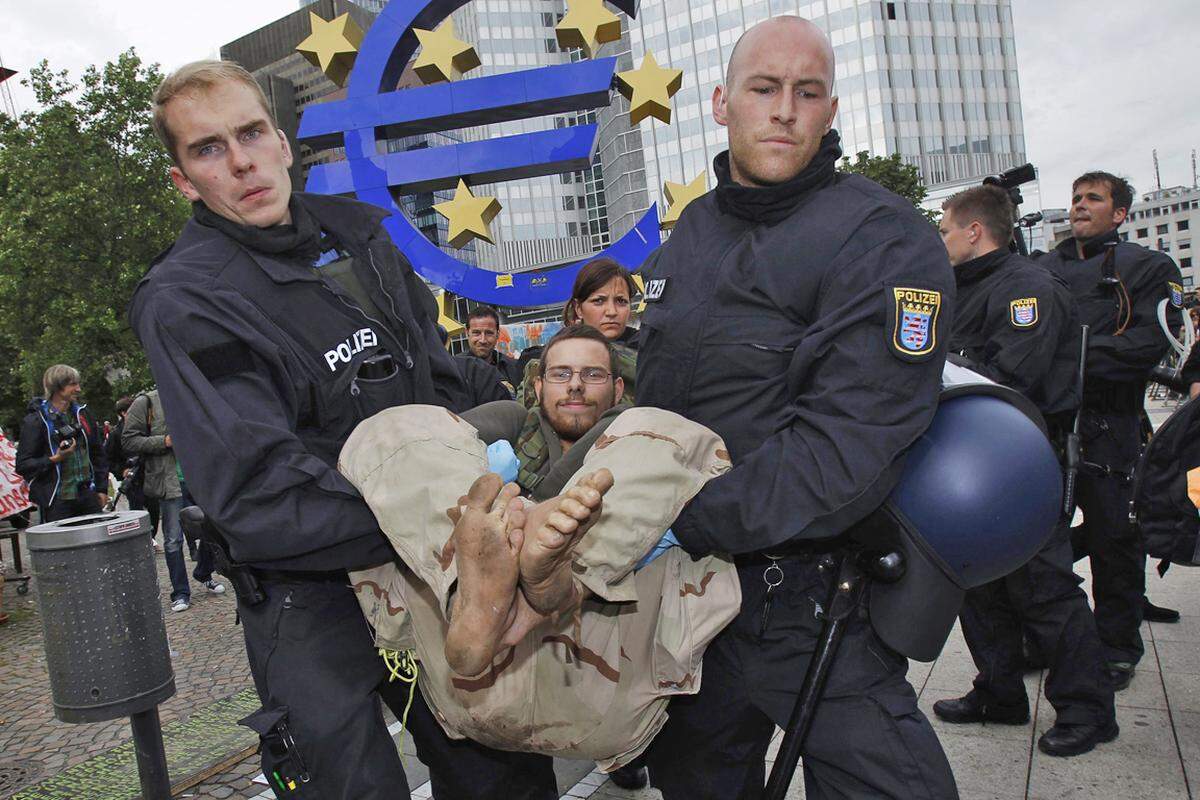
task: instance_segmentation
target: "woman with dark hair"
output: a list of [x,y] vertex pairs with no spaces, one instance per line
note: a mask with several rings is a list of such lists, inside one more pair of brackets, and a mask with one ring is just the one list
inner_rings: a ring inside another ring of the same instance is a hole
[[[599,330],[618,354],[619,375],[625,382],[625,397],[631,405],[635,400],[636,363],[638,342],[638,329],[628,326],[632,307],[631,302],[637,288],[629,271],[613,259],[602,257],[589,262],[579,272],[574,283],[571,297],[565,305],[563,315],[564,325],[586,324]],[[532,376],[537,374],[538,360],[531,360],[526,364],[521,391],[517,395],[527,409],[537,402],[532,389]]]

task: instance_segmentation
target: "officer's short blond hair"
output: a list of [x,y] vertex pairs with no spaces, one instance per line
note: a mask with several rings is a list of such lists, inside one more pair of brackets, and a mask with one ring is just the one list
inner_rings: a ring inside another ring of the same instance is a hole
[[43,375],[43,389],[47,400],[67,386],[71,384],[80,382],[80,374],[78,370],[68,365],[58,364],[48,368]]
[[262,88],[251,74],[235,62],[218,60],[201,60],[184,65],[166,77],[157,88],[152,99],[153,114],[152,121],[154,132],[175,163],[179,164],[176,149],[177,142],[167,123],[166,116],[168,104],[179,95],[197,92],[204,92],[221,83],[228,82],[239,83],[252,90],[262,107],[272,128],[279,128]]

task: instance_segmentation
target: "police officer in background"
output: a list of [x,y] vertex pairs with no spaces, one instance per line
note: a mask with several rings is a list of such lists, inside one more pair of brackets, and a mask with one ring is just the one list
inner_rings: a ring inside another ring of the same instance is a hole
[[[1034,558],[1011,575],[968,592],[960,617],[964,637],[979,671],[972,690],[965,697],[936,701],[933,712],[946,722],[1024,724],[1031,718],[1023,679],[1022,624],[1050,662],[1045,693],[1057,712],[1056,724],[1039,738],[1040,750],[1054,756],[1078,755],[1118,736],[1112,691],[1095,622],[1073,567],[1069,521],[1064,521]],[[940,230],[955,272],[958,302],[948,348],[966,358],[971,368],[997,382],[1020,391],[1037,405],[1048,425],[1052,440],[1063,444],[1078,405],[1077,362],[1081,337],[1078,315],[1065,283],[1008,248],[1013,236],[1014,209],[1006,191],[994,186],[979,186],[960,193],[944,202]]]
[[1129,522],[1130,476],[1141,447],[1144,397],[1148,375],[1170,348],[1157,320],[1157,308],[1163,299],[1176,308],[1182,308],[1181,272],[1169,256],[1121,240],[1117,230],[1125,222],[1134,196],[1128,181],[1106,172],[1088,172],[1073,182],[1070,221],[1073,235],[1037,261],[1065,281],[1077,301],[1082,323],[1091,326],[1086,366],[1081,435],[1085,464],[1078,478],[1077,501],[1085,520],[1073,533],[1075,557],[1091,557],[1095,618],[1115,690],[1127,688],[1144,650],[1140,634],[1145,590],[1145,556],[1138,530]]
[[[437,304],[379,224],[388,212],[349,199],[292,193],[288,170],[293,157],[254,78],[234,63],[208,61],[186,65],[163,81],[154,97],[154,128],[174,161],[170,178],[195,209],[175,245],[154,265],[131,299],[130,320],[148,355],[190,489],[261,595],[240,583],[238,604],[251,670],[263,708],[244,722],[262,736],[262,765],[278,797],[377,800],[410,797],[401,762],[382,715],[381,695],[401,718],[409,692],[403,682],[390,683],[348,579],[347,570],[388,562],[395,557],[365,501],[335,468],[339,450],[357,423],[385,408],[406,403],[442,404],[458,411],[464,404],[465,386],[436,333]],[[417,691],[406,719],[438,798],[557,798],[550,758],[488,750],[469,741],[450,742]]]
[[[849,532],[884,501],[898,480],[902,454],[929,425],[937,403],[953,297],[953,275],[935,231],[909,203],[861,176],[838,174],[839,136],[831,128],[837,109],[832,46],[817,26],[798,17],[779,16],[750,28],[733,50],[724,84],[713,92],[714,119],[728,128],[729,151],[716,157],[717,189],[688,205],[668,242],[649,259],[638,369],[638,404],[671,410],[714,429],[728,445],[734,468],[705,485],[671,527],[689,553],[735,553],[743,592],[741,613],[707,648],[699,694],[672,699],[668,721],[647,752],[650,778],[668,800],[759,796],[764,785],[766,752],[776,726],[786,725],[822,627],[820,612],[834,578],[821,557],[832,545],[817,541]],[[905,676],[908,661],[881,642],[864,615],[851,618],[802,756],[809,797],[953,798],[958,795],[948,761]]]

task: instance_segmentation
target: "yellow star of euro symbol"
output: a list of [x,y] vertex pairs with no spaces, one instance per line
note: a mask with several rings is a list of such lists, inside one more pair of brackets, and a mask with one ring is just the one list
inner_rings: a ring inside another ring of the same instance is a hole
[[588,58],[592,58],[602,44],[619,40],[621,35],[621,23],[619,18],[605,7],[602,0],[570,0],[567,13],[555,28],[557,41],[560,48],[581,48]]
[[321,70],[328,78],[339,86],[343,86],[353,66],[364,36],[362,28],[346,12],[329,22],[310,11],[310,35],[295,48],[305,59]]
[[425,84],[454,81],[461,78],[463,74],[479,66],[481,62],[474,46],[456,38],[453,19],[447,19],[443,24],[432,30],[413,28],[421,46],[421,53],[414,64],[413,69]]
[[684,184],[667,181],[664,185],[664,191],[670,207],[660,219],[660,228],[666,230],[674,227],[685,207],[694,200],[706,193],[707,189],[707,172],[703,171],[689,183]]
[[460,178],[453,200],[433,205],[434,210],[449,221],[449,244],[455,248],[462,248],[473,239],[478,238],[494,244],[490,230],[490,223],[503,207],[495,197],[475,197],[462,179]]
[[682,70],[661,68],[657,62],[652,52],[647,51],[639,69],[616,73],[618,91],[630,102],[630,121],[634,126],[647,117],[652,116],[669,125],[671,118],[670,99],[680,90],[682,83]]
[[646,307],[646,302],[644,297],[645,291],[644,279],[640,273],[635,273],[631,276],[638,291],[642,296],[634,313],[643,313]]
[[438,324],[442,326],[446,329],[449,336],[453,336],[460,332],[464,329],[464,325],[451,314],[450,309],[450,300],[448,292],[443,291],[440,296],[438,305],[439,309],[439,313]]

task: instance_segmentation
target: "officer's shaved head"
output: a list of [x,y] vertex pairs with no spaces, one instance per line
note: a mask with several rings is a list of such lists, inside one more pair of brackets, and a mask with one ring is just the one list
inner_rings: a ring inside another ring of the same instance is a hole
[[806,19],[792,15],[781,15],[763,21],[749,28],[736,42],[728,62],[725,75],[725,86],[731,85],[736,77],[736,72],[739,65],[739,54],[748,49],[753,49],[756,38],[774,33],[786,25],[786,35],[794,37],[797,48],[813,48],[823,56],[827,67],[826,73],[827,87],[832,91],[834,76],[835,57],[831,43],[825,34],[817,25]]
[[734,182],[753,187],[776,185],[791,180],[813,160],[837,113],[837,98],[833,95],[834,54],[828,38],[815,24],[796,16],[777,16],[751,27],[736,44],[728,65],[726,83],[713,91],[713,120],[728,128],[730,176]]

